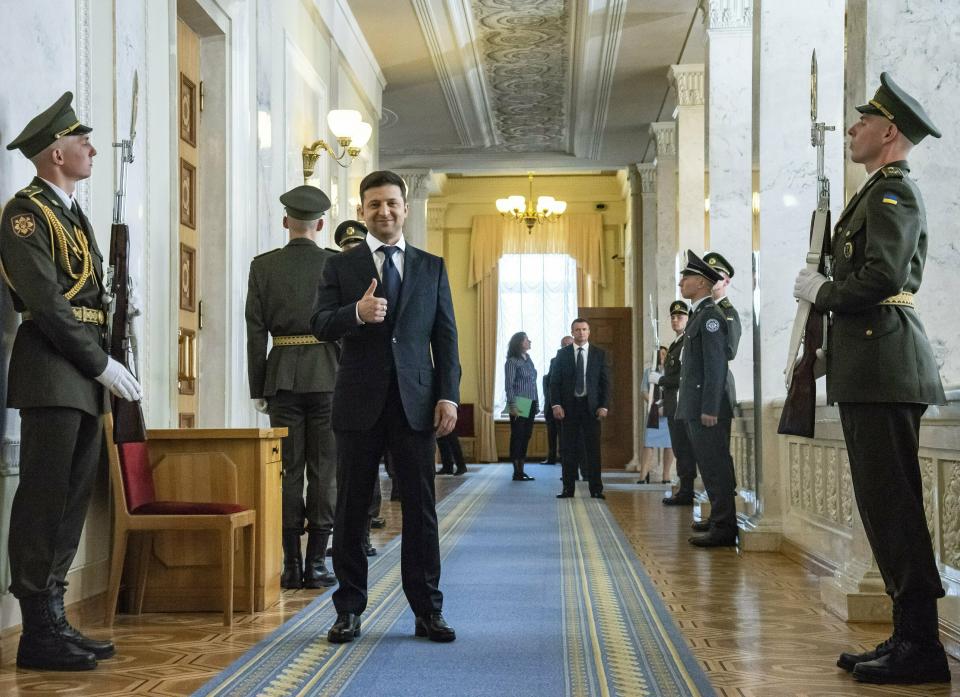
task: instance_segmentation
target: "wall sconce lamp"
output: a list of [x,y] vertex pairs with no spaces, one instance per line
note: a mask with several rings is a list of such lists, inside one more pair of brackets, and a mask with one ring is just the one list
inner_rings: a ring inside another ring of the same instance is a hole
[[319,139],[302,149],[302,158],[303,174],[305,183],[313,175],[317,161],[322,151],[328,152],[335,162],[342,167],[348,167],[368,142],[372,134],[372,126],[362,120],[360,112],[353,110],[331,110],[327,116],[328,126],[336,138],[342,150],[339,155],[334,151],[326,141]]

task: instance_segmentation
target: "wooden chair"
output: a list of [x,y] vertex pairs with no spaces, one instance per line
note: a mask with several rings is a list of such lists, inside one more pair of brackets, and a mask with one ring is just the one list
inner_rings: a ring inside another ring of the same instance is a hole
[[[208,530],[219,534],[222,575],[223,625],[230,627],[233,622],[234,578],[234,545],[237,530],[243,529],[246,555],[246,576],[249,593],[248,613],[254,613],[255,511],[235,503],[157,501],[148,450],[148,442],[115,445],[112,438],[113,426],[112,414],[106,414],[104,424],[115,513],[112,556],[105,621],[106,627],[113,624],[130,533],[140,533],[146,537],[137,569],[135,610],[141,612],[153,532],[165,531]],[[236,496],[236,478],[231,489]]]

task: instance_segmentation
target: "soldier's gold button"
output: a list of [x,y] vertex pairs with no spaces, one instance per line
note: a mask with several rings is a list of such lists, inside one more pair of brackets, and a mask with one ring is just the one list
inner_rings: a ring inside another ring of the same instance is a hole
[[867,329],[865,332],[866,336],[872,336],[873,332],[872,329]]

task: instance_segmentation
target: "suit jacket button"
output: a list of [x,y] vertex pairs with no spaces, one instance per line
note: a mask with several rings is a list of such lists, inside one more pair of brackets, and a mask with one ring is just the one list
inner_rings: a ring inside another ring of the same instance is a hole
[[867,329],[865,332],[866,336],[872,336],[873,334],[873,333],[872,329]]
[[393,343],[397,343],[397,339],[396,337],[392,337],[392,341]]

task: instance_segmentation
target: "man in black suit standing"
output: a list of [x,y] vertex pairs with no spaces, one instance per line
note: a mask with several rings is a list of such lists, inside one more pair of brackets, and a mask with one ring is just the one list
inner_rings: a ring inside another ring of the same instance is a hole
[[[563,451],[558,448],[560,437],[561,424],[553,417],[553,413],[549,406],[551,402],[550,393],[550,376],[557,360],[555,356],[550,362],[548,370],[543,377],[542,381],[544,404],[548,406],[544,410],[544,416],[547,432],[548,454],[545,460],[540,464],[555,464],[558,460],[558,454]],[[561,339],[561,349],[573,343],[573,337],[568,335]]]
[[554,418],[562,423],[561,437],[563,488],[557,498],[569,498],[574,495],[578,466],[588,481],[591,498],[605,499],[600,471],[600,423],[608,415],[609,378],[605,352],[600,348],[589,344],[590,326],[586,319],[576,318],[572,324],[573,344],[558,351],[551,368],[550,398]]
[[379,460],[385,449],[392,454],[402,505],[401,573],[403,590],[416,618],[416,635],[442,642],[454,641],[455,633],[442,617],[442,594],[439,589],[440,558],[434,484],[435,439],[451,432],[456,424],[461,372],[458,354],[457,334],[449,283],[443,260],[407,244],[402,231],[407,211],[405,182],[392,171],[377,171],[365,176],[360,185],[362,216],[369,231],[364,243],[331,258],[325,265],[312,324],[313,334],[322,341],[342,340],[343,351],[334,391],[333,421],[338,453],[338,493],[333,551],[334,570],[340,585],[332,596],[338,615],[327,636],[331,643],[349,642],[360,635],[360,616],[367,604],[367,559],[362,545]]

